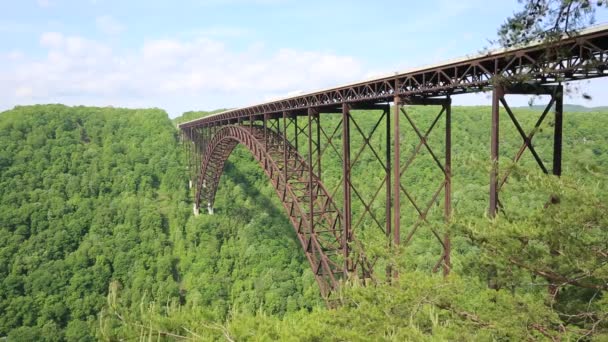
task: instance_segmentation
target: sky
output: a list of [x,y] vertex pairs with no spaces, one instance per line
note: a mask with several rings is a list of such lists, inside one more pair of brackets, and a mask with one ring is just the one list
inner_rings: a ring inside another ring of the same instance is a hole
[[[205,0],[163,1],[154,0],[0,0],[0,111],[27,104],[50,103],[141,108],[157,107],[165,109],[173,118],[186,111],[241,107],[300,92],[324,88],[474,54],[489,46],[499,25],[521,5],[515,0],[476,0],[378,1],[356,0],[347,1],[283,0]],[[608,80],[601,79],[577,83],[580,92],[591,94],[591,101],[575,95],[564,102],[591,106],[608,105]],[[454,105],[481,105],[490,103],[488,94],[454,96]],[[608,23],[608,14],[603,10],[597,13],[597,23]],[[528,101],[522,97],[513,101],[524,104]]]

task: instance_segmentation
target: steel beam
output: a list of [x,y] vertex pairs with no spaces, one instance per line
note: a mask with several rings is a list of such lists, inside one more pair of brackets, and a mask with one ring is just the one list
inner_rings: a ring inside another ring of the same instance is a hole
[[282,115],[283,123],[283,132],[282,136],[283,144],[283,171],[284,179],[287,179],[287,168],[288,152],[287,144],[288,146],[287,125],[287,119],[288,113],[283,111]]
[[499,120],[500,100],[504,94],[503,86],[497,85],[492,92],[492,112],[491,116],[492,124],[491,122],[490,153],[490,159],[492,164],[490,174],[489,205],[489,215],[492,219],[496,216],[498,209],[498,176],[499,168],[498,170],[499,158]]
[[400,186],[401,182],[400,155],[400,129],[399,122],[402,99],[397,95],[394,99],[394,109],[393,118],[394,132],[393,136],[394,142],[394,155],[393,169],[394,173],[393,192],[393,244],[398,247],[400,243]]
[[[386,163],[385,161],[386,169],[385,167],[386,187],[386,196],[385,201],[386,205],[385,232],[388,240],[390,241],[391,236],[392,232],[392,208],[391,175],[391,127],[390,110],[390,106],[387,105],[384,109],[386,123],[385,128],[385,155]],[[398,168],[398,163],[396,167]]]
[[[354,83],[233,110],[180,124],[180,128],[212,122],[221,122],[247,116],[251,113],[259,114],[268,113],[278,114],[285,110],[292,111],[298,115],[305,114],[306,108],[334,107],[342,103],[374,103],[391,101],[395,95],[405,96],[434,97],[484,91],[493,88],[496,77],[516,80],[523,76],[528,78],[533,86],[608,76],[608,26],[604,26],[600,29],[592,29],[564,39],[549,47],[544,43],[484,54],[430,67],[425,67],[394,75]],[[556,49],[561,52],[556,54]]]
[[562,168],[562,157],[563,115],[563,87],[560,85],[555,94],[555,114],[554,133],[553,156],[553,166],[552,170],[553,174],[557,176],[561,176]]
[[342,108],[342,140],[343,162],[342,168],[343,172],[343,223],[342,246],[344,261],[344,269],[345,273],[349,272],[352,266],[349,263],[349,246],[351,231],[352,220],[351,203],[351,185],[350,136],[350,108],[348,104],[344,104]]
[[309,230],[310,234],[313,234],[315,227],[315,209],[314,204],[315,196],[313,193],[313,161],[312,138],[312,117],[315,113],[315,109],[309,108],[307,117],[308,121],[308,140],[307,138],[308,146],[308,182],[307,186],[308,190],[309,202]]
[[316,155],[317,161],[316,159],[317,167],[317,174],[320,180],[322,176],[321,149],[321,140],[320,142],[321,134],[321,128],[320,113],[318,110],[314,118],[316,122],[316,144],[315,142],[316,148]]
[[[385,165],[386,190],[385,204],[386,208],[385,219],[385,234],[389,248],[392,244],[392,189],[391,180],[392,176],[391,169],[391,120],[390,105],[387,105],[384,109],[386,123],[385,128],[385,160],[386,158]],[[392,265],[386,265],[386,276],[387,282],[391,283],[392,273]],[[399,164],[397,164],[395,168],[399,169]]]
[[297,119],[298,117],[299,116],[291,114],[293,115],[293,122],[295,129],[295,133],[294,137],[295,141],[295,147],[296,151],[300,152],[299,146],[299,142],[298,138],[299,134],[298,120]]
[[452,140],[451,115],[451,100],[448,96],[447,101],[449,102],[445,106],[446,115],[445,120],[445,163],[444,168],[445,172],[444,205],[444,213],[446,225],[446,231],[444,234],[444,254],[443,267],[444,275],[448,275],[451,268],[451,242],[449,232],[450,234],[449,228],[451,223],[452,209],[452,175],[451,168]]

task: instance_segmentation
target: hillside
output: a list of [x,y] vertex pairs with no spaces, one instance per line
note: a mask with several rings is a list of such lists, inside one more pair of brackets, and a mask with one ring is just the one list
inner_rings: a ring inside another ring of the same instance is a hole
[[[272,204],[258,204],[264,187],[258,170],[241,169],[227,173],[226,186],[239,214],[228,222],[190,218],[191,208],[187,185],[185,159],[173,124],[162,110],[135,110],[48,105],[16,108],[0,115],[0,269],[0,336],[8,335],[10,340],[93,340],[101,338],[98,331],[100,312],[107,302],[106,298],[110,283],[120,286],[126,305],[134,309],[151,298],[208,304],[218,319],[225,317],[229,303],[239,304],[253,312],[261,306],[276,314],[319,302],[312,279],[302,278],[302,260],[287,229],[287,238],[273,238],[290,227],[274,211],[272,217],[254,217],[253,213],[273,209]],[[293,297],[295,302],[278,303],[265,300],[274,297]],[[256,246],[255,254],[247,250],[248,245]]]
[[227,109],[216,109],[218,110],[208,111],[191,111],[183,113],[182,115],[172,120],[175,124],[179,124],[185,122],[200,118],[225,111]]
[[[226,165],[216,203],[216,215],[192,216],[186,157],[180,145],[174,124],[208,114],[194,111],[172,121],[163,110],[136,110],[51,105],[18,107],[0,114],[0,337],[7,336],[9,341],[62,340],[70,341],[136,339],[255,340],[493,340],[607,338],[608,300],[605,295],[608,278],[608,207],[608,138],[602,128],[608,126],[607,112],[571,113],[565,117],[564,178],[540,176],[527,152],[504,192],[505,212],[496,222],[486,218],[489,119],[487,107],[454,107],[454,219],[449,228],[453,236],[453,271],[448,279],[429,271],[437,256],[428,227],[405,249],[388,252],[382,240],[364,239],[368,251],[378,257],[379,265],[391,264],[400,271],[398,281],[360,288],[356,282],[344,286],[338,309],[326,309],[291,226],[263,172],[244,148],[237,148]],[[438,176],[428,153],[419,157],[403,179],[416,197],[425,198]],[[367,199],[381,178],[370,151],[365,151],[356,166],[353,180]],[[521,141],[506,116],[502,117],[501,169],[506,170]],[[534,140],[539,152],[550,166],[551,120],[547,120]],[[335,186],[340,176],[339,154],[324,156],[323,181]],[[430,124],[434,108],[411,108],[412,117],[424,128]],[[353,115],[363,131],[371,131],[378,113],[358,112]],[[517,111],[524,127],[531,127],[537,115],[533,109]],[[441,155],[441,123],[429,139]],[[416,146],[413,132],[404,130],[404,149]],[[360,227],[363,237],[377,229],[369,219]],[[429,217],[430,224],[439,226],[441,213],[436,208]],[[547,197],[558,194],[561,203],[544,208]],[[382,132],[370,140],[372,145],[383,141]],[[372,207],[382,220],[382,205]],[[328,126],[337,124],[336,118],[326,118]],[[413,216],[407,216],[403,224],[412,224]],[[353,139],[353,147],[361,144],[360,138]],[[362,204],[356,201],[354,208],[361,211]]]
[[[563,107],[564,112],[569,113],[579,113],[584,112],[582,113],[591,112],[602,113],[608,111],[608,107],[606,106],[589,107],[581,105],[569,104],[564,104]],[[541,111],[545,109],[545,105],[531,105],[533,106],[515,107],[519,109]]]

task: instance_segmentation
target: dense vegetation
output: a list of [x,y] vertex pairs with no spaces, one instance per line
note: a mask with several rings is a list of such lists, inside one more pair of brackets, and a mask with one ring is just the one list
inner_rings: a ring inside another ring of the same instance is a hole
[[[361,288],[357,283],[345,284],[337,310],[326,309],[290,225],[267,179],[248,152],[238,147],[228,161],[216,203],[216,215],[192,216],[186,159],[174,125],[163,111],[53,106],[18,107],[0,115],[0,336],[8,336],[8,341],[126,339],[143,337],[245,340],[425,340],[607,338],[608,228],[607,197],[608,138],[601,129],[608,126],[606,112],[572,113],[565,117],[564,178],[540,176],[528,151],[517,167],[509,164],[521,141],[506,117],[502,119],[502,169],[514,170],[502,196],[506,209],[496,221],[486,218],[488,107],[454,107],[454,219],[449,228],[453,237],[453,270],[448,279],[429,271],[437,259],[437,247],[425,225],[410,245],[400,250],[387,251],[369,214],[358,229],[370,252],[399,269],[399,280]],[[429,199],[428,189],[441,180],[428,152],[417,158],[403,180],[423,203]],[[367,202],[383,178],[369,149],[357,161],[354,182]],[[538,150],[550,168],[552,123],[549,118],[534,138]],[[340,180],[339,153],[327,153],[323,160],[323,179],[330,187]],[[412,108],[408,111],[423,130],[429,125],[437,108]],[[359,111],[353,115],[363,131],[370,133],[380,114]],[[442,156],[442,122],[428,140]],[[409,151],[418,143],[404,121],[404,151]],[[530,129],[539,112],[520,110],[517,116]],[[443,230],[440,205],[429,214],[429,224]],[[385,134],[379,129],[370,142],[380,150]],[[411,208],[404,204],[404,224],[412,224]],[[371,210],[382,220],[384,203],[378,202]],[[545,207],[549,195],[558,195],[559,203]],[[335,127],[338,118],[327,118],[326,127]],[[188,120],[208,113],[191,112]],[[360,146],[361,138],[353,136],[353,146]],[[355,209],[360,211],[362,204],[356,200]]]
[[258,172],[241,168],[228,170],[226,198],[233,195],[236,215],[216,217],[220,220],[192,219],[187,186],[185,156],[179,144],[175,127],[163,111],[51,106],[22,107],[0,114],[0,274],[0,336],[8,335],[10,340],[98,339],[99,313],[106,303],[106,296],[111,282],[121,287],[121,297],[134,311],[143,300],[155,299],[194,303],[214,308],[214,317],[224,318],[229,304],[234,303],[252,312],[263,306],[277,313],[318,305],[319,299],[312,276],[302,277],[304,265],[286,220],[274,211],[265,216],[256,215],[269,194],[258,191],[263,182]]

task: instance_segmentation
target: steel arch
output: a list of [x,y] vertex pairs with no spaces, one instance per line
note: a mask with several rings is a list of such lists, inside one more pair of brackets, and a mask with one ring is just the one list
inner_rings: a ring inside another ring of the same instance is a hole
[[[288,215],[318,283],[322,296],[327,299],[332,291],[336,289],[341,279],[345,279],[343,248],[350,248],[343,245],[342,215],[318,176],[314,174],[310,178],[306,161],[284,137],[271,130],[258,126],[230,125],[218,129],[206,145],[196,187],[196,208],[200,208],[201,202],[213,209],[214,199],[225,162],[237,144],[242,144],[251,152],[269,178]],[[315,222],[314,226],[309,224],[312,216]],[[309,207],[313,209],[311,214]]]

